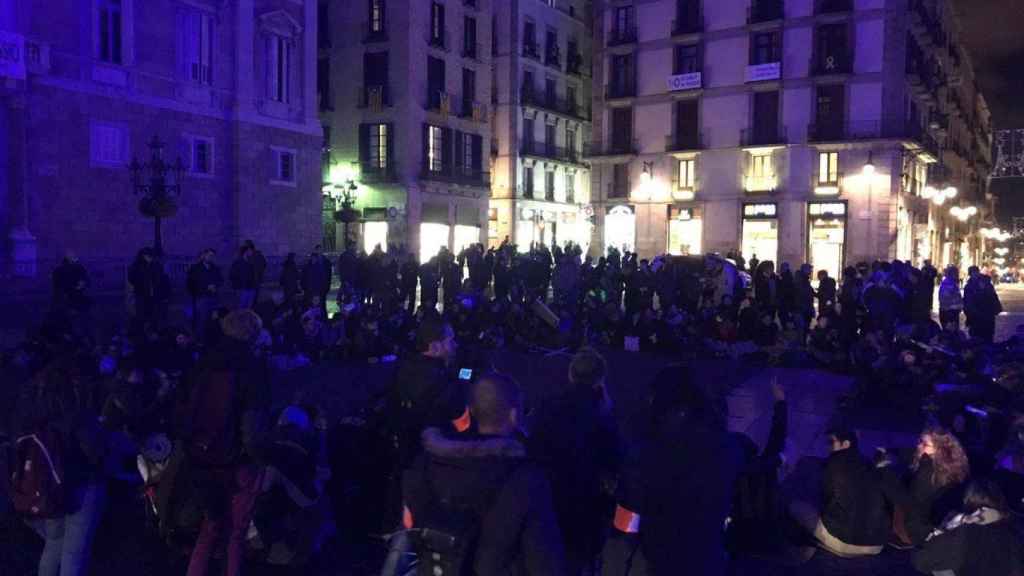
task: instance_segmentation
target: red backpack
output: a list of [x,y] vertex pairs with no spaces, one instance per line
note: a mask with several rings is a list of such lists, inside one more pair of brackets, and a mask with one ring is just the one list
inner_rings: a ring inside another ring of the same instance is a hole
[[59,433],[51,428],[42,428],[34,432],[17,438],[14,444],[9,494],[16,512],[31,518],[53,518],[63,516],[65,512],[64,501],[64,443]]
[[192,390],[189,411],[189,423],[187,433],[187,454],[195,462],[208,468],[225,468],[233,465],[241,454],[241,410],[239,404],[240,393],[237,375],[233,371],[223,370],[208,372]]

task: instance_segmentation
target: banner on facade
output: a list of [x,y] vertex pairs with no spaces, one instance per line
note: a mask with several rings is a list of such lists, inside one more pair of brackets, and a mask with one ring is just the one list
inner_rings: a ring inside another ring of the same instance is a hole
[[17,79],[24,79],[26,75],[25,50],[24,49],[25,45],[23,36],[0,30],[0,77],[5,77]]
[[777,205],[773,203],[764,203],[760,204],[745,204],[743,214],[744,218],[773,218],[777,217]]
[[702,76],[701,72],[696,72],[692,73],[672,75],[667,77],[667,85],[668,91],[680,91],[698,89],[702,87]]

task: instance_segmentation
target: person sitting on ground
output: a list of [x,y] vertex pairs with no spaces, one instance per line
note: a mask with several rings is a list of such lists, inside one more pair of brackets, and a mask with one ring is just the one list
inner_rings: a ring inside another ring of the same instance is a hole
[[904,498],[897,505],[894,520],[894,532],[899,544],[917,546],[922,544],[927,536],[950,510],[949,506],[942,503],[967,479],[970,470],[967,456],[956,437],[946,430],[938,427],[929,427],[920,436],[907,480]]
[[854,430],[838,424],[826,433],[831,453],[825,464],[823,484],[823,499],[820,511],[807,503],[795,502],[789,507],[793,517],[803,528],[813,534],[818,546],[835,555],[842,557],[874,556],[881,552],[888,537],[891,525],[881,484],[880,474],[868,464],[858,451],[858,440]]
[[484,575],[526,574],[532,576],[568,576],[550,488],[542,470],[525,459],[526,453],[519,430],[519,418],[522,413],[521,392],[517,383],[507,376],[492,373],[481,376],[473,386],[470,396],[470,410],[477,431],[458,434],[445,434],[437,429],[428,429],[424,434],[425,450],[403,478],[404,522],[406,528],[444,530],[467,542],[475,541],[475,546],[469,545],[464,558],[449,557],[444,551],[433,550],[425,532],[420,532],[414,539],[420,563],[433,565],[433,573],[449,573],[443,566],[457,564],[453,573],[470,566],[473,573]]
[[919,572],[934,574],[954,574],[958,576],[991,576],[998,575],[1019,576],[1024,573],[1024,544],[1014,529],[1012,517],[1006,499],[996,484],[988,480],[976,480],[968,486],[963,502],[962,512],[928,535],[923,547],[913,555],[912,563]]

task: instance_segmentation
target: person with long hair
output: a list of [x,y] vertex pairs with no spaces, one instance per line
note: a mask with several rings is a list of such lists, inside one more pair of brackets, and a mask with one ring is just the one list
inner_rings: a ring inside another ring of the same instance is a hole
[[905,497],[897,509],[894,527],[898,544],[919,546],[936,526],[932,519],[941,519],[948,506],[943,506],[944,500],[966,481],[970,472],[968,458],[958,439],[950,432],[940,427],[934,426],[925,429],[919,440],[907,480]]
[[960,315],[964,307],[963,297],[961,291],[959,273],[958,269],[954,266],[950,266],[945,269],[944,277],[940,284],[939,292],[940,324],[944,327],[948,324],[953,323],[958,329],[960,324]]

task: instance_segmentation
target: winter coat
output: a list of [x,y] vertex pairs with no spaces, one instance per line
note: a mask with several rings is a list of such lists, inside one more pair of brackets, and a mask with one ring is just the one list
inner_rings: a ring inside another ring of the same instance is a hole
[[552,487],[558,524],[562,528],[570,569],[581,567],[600,551],[606,527],[615,501],[601,489],[604,481],[613,479],[618,471],[620,446],[615,422],[600,393],[588,389],[570,391],[541,404],[531,419],[527,446],[530,457],[543,467]]
[[229,274],[232,288],[236,290],[252,290],[256,288],[256,271],[254,266],[250,260],[243,258],[238,258],[232,264]]
[[190,267],[187,274],[187,287],[190,295],[194,298],[211,295],[208,287],[212,285],[216,290],[223,282],[220,269],[214,264],[207,265],[201,262],[199,262]]
[[885,545],[891,526],[882,491],[880,474],[868,465],[854,447],[832,453],[827,459],[824,475],[824,496],[820,519],[830,534],[846,544],[857,546],[876,546]]
[[386,400],[386,415],[389,430],[397,438],[400,465],[409,466],[421,450],[420,434],[429,427],[448,429],[452,423],[467,413],[467,401],[462,385],[447,368],[443,360],[432,358],[419,354],[402,358],[397,369],[396,376],[388,392]]
[[939,303],[940,311],[955,310],[962,310],[964,306],[963,298],[960,291],[958,284],[950,279],[944,278],[940,284],[939,293]]
[[940,531],[936,531],[913,557],[913,565],[921,573],[931,573],[948,570],[959,576],[1021,576],[1024,572],[1024,545],[1015,531],[1011,519],[992,509],[983,508],[972,514],[957,516]]
[[403,477],[403,497],[413,526],[430,526],[432,518],[441,518],[454,511],[471,515],[479,521],[480,533],[472,563],[476,574],[492,576],[517,575],[542,576],[562,576],[567,574],[558,525],[555,517],[550,487],[541,469],[525,459],[525,449],[521,443],[511,438],[471,434],[443,435],[437,430],[429,430],[423,436],[425,451]]

